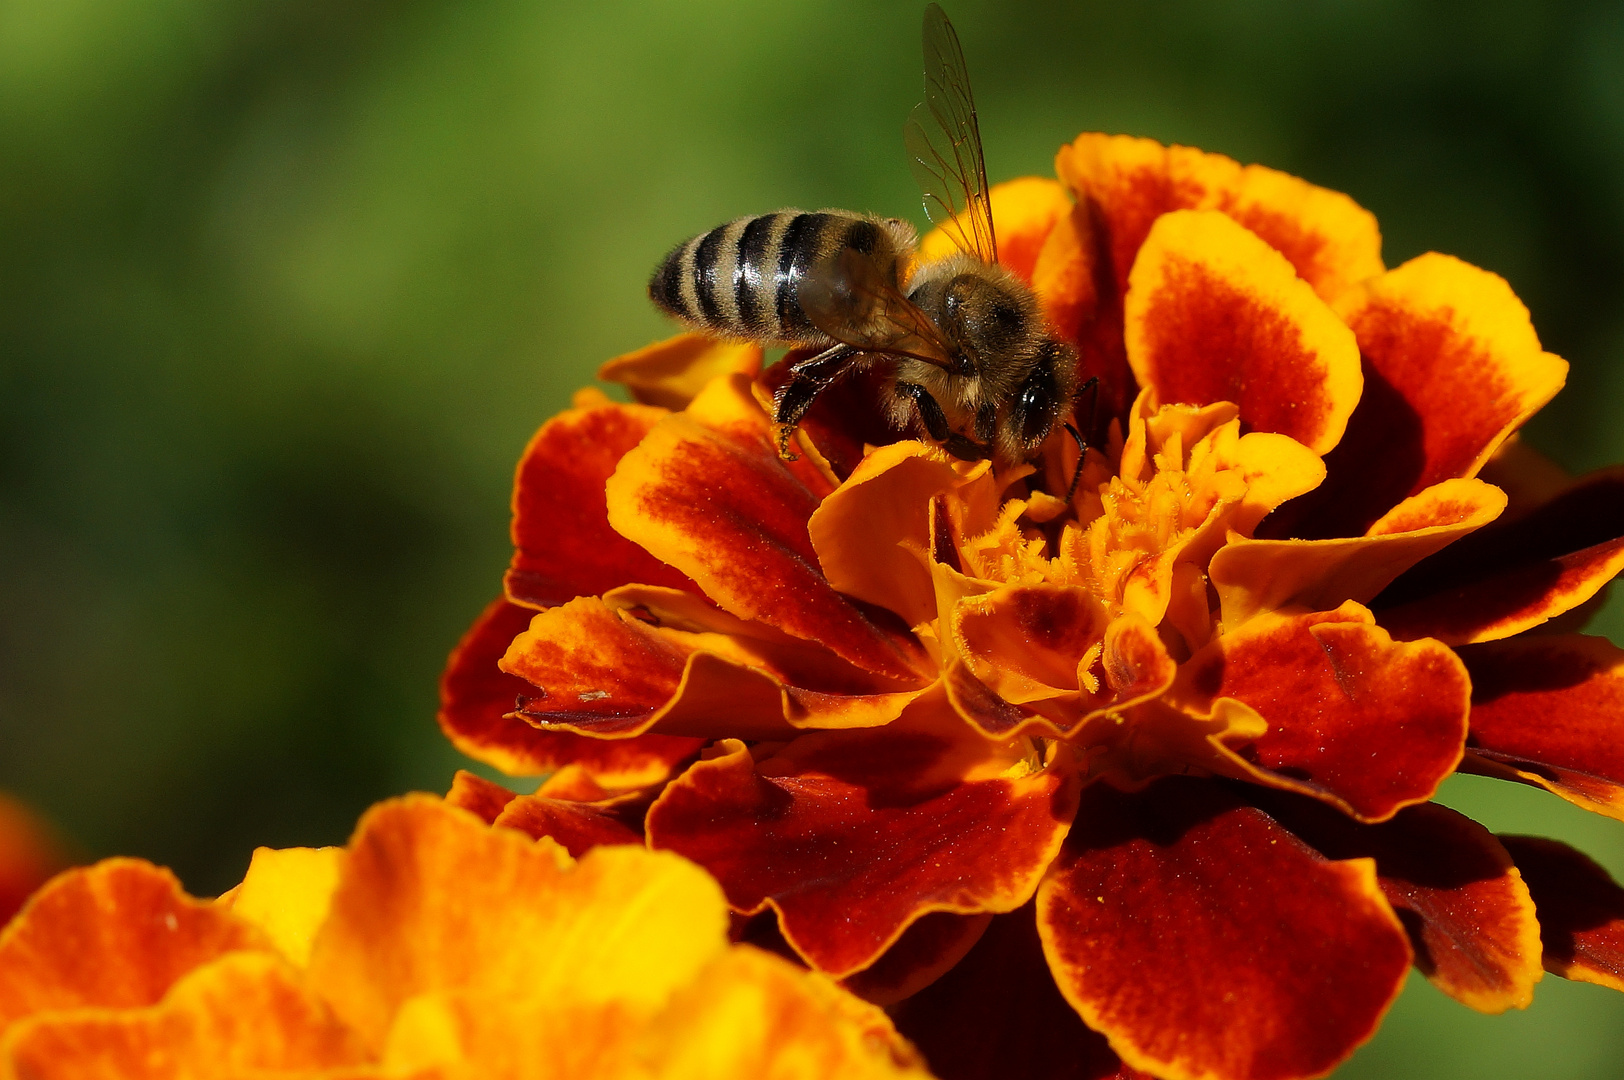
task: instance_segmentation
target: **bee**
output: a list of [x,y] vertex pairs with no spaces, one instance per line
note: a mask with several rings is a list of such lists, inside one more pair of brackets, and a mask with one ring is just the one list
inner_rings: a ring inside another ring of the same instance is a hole
[[678,246],[663,259],[648,285],[655,306],[697,329],[721,336],[819,349],[791,366],[773,401],[780,451],[788,456],[788,439],[821,392],[842,377],[871,367],[880,371],[882,405],[897,429],[920,430],[954,456],[1008,465],[1031,459],[1062,423],[1082,445],[1081,437],[1066,420],[1078,390],[1077,353],[1051,333],[1033,290],[997,262],[997,248],[981,141],[963,53],[956,32],[940,7],[932,3],[924,15],[925,97],[905,126],[905,141],[931,222],[944,227],[958,251],[945,258],[916,265],[917,238],[907,222],[841,210],[785,210],[729,221]]

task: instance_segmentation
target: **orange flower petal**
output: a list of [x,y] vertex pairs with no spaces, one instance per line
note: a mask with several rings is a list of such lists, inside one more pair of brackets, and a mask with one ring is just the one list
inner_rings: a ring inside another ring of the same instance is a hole
[[701,333],[682,333],[607,361],[597,371],[598,380],[625,385],[639,403],[672,410],[684,409],[713,378],[737,373],[753,379],[760,372],[764,356],[761,346],[753,342],[726,341]]
[[1295,616],[1263,615],[1218,639],[1181,669],[1186,692],[1208,702],[1230,697],[1257,711],[1268,724],[1267,732],[1226,756],[1245,778],[1322,798],[1364,821],[1383,821],[1404,806],[1427,800],[1460,760],[1464,747],[1470,687],[1465,668],[1450,650],[1434,641],[1394,642],[1359,605],[1350,603],[1335,611]]
[[595,848],[577,863],[548,841],[534,842],[513,830],[489,828],[475,818],[424,795],[380,803],[362,816],[326,923],[316,941],[309,968],[311,981],[374,1051],[380,1049],[402,1003],[419,994],[467,991],[526,1000],[567,999],[582,1006],[618,1001],[633,1009],[656,1007],[725,949],[726,913],[717,887],[698,869],[678,859],[627,847]]
[[516,793],[502,785],[485,779],[460,768],[455,774],[452,786],[444,798],[447,805],[470,811],[488,824],[494,822],[504,807],[516,797]]
[[1452,645],[1497,640],[1520,633],[1584,604],[1624,569],[1624,470],[1614,468],[1582,477],[1558,496],[1512,520],[1498,521],[1408,571],[1373,602],[1383,625],[1400,638],[1433,637]]
[[461,752],[513,775],[540,775],[577,763],[608,787],[634,787],[657,782],[667,776],[673,764],[698,751],[699,740],[656,734],[606,741],[564,731],[540,731],[512,715],[521,697],[534,696],[535,688],[523,679],[502,671],[497,665],[516,637],[527,630],[535,611],[498,599],[488,606],[451,655],[441,681],[439,726]]
[[1562,977],[1624,990],[1624,889],[1614,882],[1605,869],[1583,854],[1558,841],[1538,837],[1502,836],[1502,840],[1524,877],[1537,909],[1543,944],[1544,968]]
[[10,1030],[5,1046],[14,1075],[50,1080],[168,1080],[177,1077],[222,1077],[310,1071],[362,1064],[366,1059],[352,1032],[337,1021],[321,1000],[305,989],[286,962],[264,953],[240,953],[218,959],[183,977],[156,1006],[119,1010],[101,1008],[40,1015]]
[[1494,520],[1506,507],[1506,496],[1498,488],[1476,479],[1447,480],[1407,499],[1370,527],[1370,535],[1328,540],[1254,540],[1234,538],[1213,557],[1209,573],[1221,599],[1224,625],[1234,627],[1257,614],[1293,606],[1322,611],[1349,600],[1367,604],[1409,568]]
[[[972,672],[1003,699],[1017,704],[1053,697],[1060,692],[1086,690],[1079,682],[1079,663],[1104,639],[1109,619],[1103,604],[1085,588],[1043,584],[1007,586],[963,601],[953,611],[952,628]],[[1114,699],[1115,689],[1102,681],[1096,693],[1087,694],[1089,708]]]
[[117,858],[60,874],[40,890],[0,935],[0,1029],[37,1012],[90,1007],[137,1008],[154,1004],[186,973],[229,952],[241,950],[271,951],[272,945],[257,928],[215,904],[186,896],[172,872],[137,859]]
[[1365,370],[1365,390],[1342,441],[1327,457],[1328,480],[1317,492],[1293,506],[1283,522],[1296,535],[1323,537],[1358,535],[1396,503],[1444,480],[1475,476],[1500,444],[1563,386],[1568,363],[1542,350],[1526,309],[1502,278],[1451,257],[1434,253],[1420,256],[1343,296],[1336,306],[1358,339]]
[[936,1074],[947,1080],[1003,1080],[1014,1077],[1038,1080],[1149,1080],[1147,1076],[1122,1064],[1101,1035],[1089,1029],[1055,987],[1036,929],[1032,903],[1009,914],[994,916],[986,934],[972,951],[942,979],[892,1009],[900,1030],[920,1049]]
[[59,840],[47,822],[18,800],[0,793],[0,927],[7,923],[31,894],[53,875],[67,866],[69,860]]
[[261,847],[254,850],[246,876],[228,900],[221,898],[235,915],[263,929],[270,940],[285,957],[302,968],[308,961],[314,936],[325,920],[345,857],[342,847],[273,849]]
[[767,419],[750,396],[746,383],[713,383],[688,412],[662,420],[636,450],[626,455],[608,485],[611,525],[687,575],[722,607],[740,618],[762,622],[800,639],[820,643],[847,661],[872,673],[919,685],[927,662],[905,628],[883,626],[877,613],[865,612],[835,591],[821,573],[806,525],[824,492],[814,492],[779,459],[770,437]]
[[1073,832],[1038,896],[1038,927],[1059,987],[1089,1026],[1104,1033],[1117,1053],[1133,1066],[1171,1079],[1282,1080],[1326,1073],[1370,1036],[1401,987],[1412,956],[1405,932],[1381,893],[1372,861],[1327,862],[1268,817],[1212,781],[1168,777],[1131,796],[1097,782],[1085,791]]
[[1390,822],[1365,826],[1320,803],[1291,796],[1268,796],[1259,801],[1264,810],[1330,859],[1374,858],[1380,887],[1409,932],[1417,967],[1440,989],[1470,1007],[1489,1014],[1528,1006],[1543,972],[1538,959],[1540,930],[1528,889],[1503,846],[1485,827],[1443,806],[1429,803],[1402,809]]
[[[624,844],[643,845],[642,835],[616,816],[614,805],[602,806],[537,795],[520,795],[510,802],[493,824],[514,829],[533,838],[550,837],[561,845],[573,856],[578,857],[593,847]],[[633,821],[640,817],[640,813],[632,813]]]
[[1624,820],[1624,651],[1602,637],[1557,635],[1521,638],[1460,649],[1472,680],[1470,755],[1476,770],[1545,788],[1586,809]]
[[912,923],[896,942],[872,965],[842,980],[842,986],[873,1004],[887,1007],[911,997],[953,968],[978,941],[994,916],[989,913],[965,916],[947,912],[932,912]]
[[1209,404],[1227,400],[1239,405],[1241,419],[1254,430],[1287,435],[1322,455],[1337,443],[1358,400],[1362,384],[1358,352],[1352,333],[1295,273],[1285,258],[1225,215],[1209,211],[1178,211],[1159,218],[1147,237],[1132,270],[1125,306],[1126,351],[1140,385],[1154,389],[1158,403]]
[[604,486],[623,456],[637,446],[666,412],[645,406],[612,404],[593,408],[567,410],[545,423],[530,440],[515,475],[512,532],[515,552],[504,582],[509,599],[537,608],[563,603],[577,596],[599,594],[617,586],[633,582],[674,587],[693,587],[685,577],[609,527]]
[[829,585],[844,594],[898,613],[910,627],[934,619],[937,612],[931,575],[918,554],[930,548],[931,499],[956,487],[961,477],[944,452],[912,440],[881,447],[866,457],[839,489],[826,497],[808,521],[811,542]]
[[[1068,189],[1056,180],[1037,177],[1025,177],[993,185],[988,191],[997,240],[999,264],[1009,269],[1024,281],[1031,283],[1033,267],[1046,240],[1058,220],[1070,213],[1072,202]],[[936,261],[960,251],[947,229],[935,228],[920,240],[918,262]]]
[[1123,286],[1141,246],[1159,215],[1181,209],[1218,209],[1263,239],[1291,262],[1296,273],[1329,302],[1353,284],[1383,272],[1376,219],[1346,196],[1257,164],[1243,167],[1225,156],[1182,146],[1164,146],[1149,139],[1086,133],[1058,152],[1056,172],[1090,211],[1118,282]]
[[1057,335],[1077,346],[1080,379],[1099,378],[1099,415],[1112,417],[1124,415],[1138,390],[1124,350],[1121,297],[1126,285],[1126,273],[1119,284],[1110,265],[1109,255],[1100,248],[1089,205],[1081,202],[1055,223],[1038,255],[1032,271],[1031,282]]
[[666,788],[647,816],[649,844],[693,858],[717,877],[738,912],[776,909],[785,940],[816,969],[841,978],[872,964],[916,920],[933,911],[972,913],[1011,910],[1027,900],[1064,834],[1072,806],[1069,783],[1054,770],[973,778],[997,758],[978,736],[958,747],[928,733],[893,727],[797,739],[786,754],[757,765],[742,744],[729,741],[727,752],[694,766]]

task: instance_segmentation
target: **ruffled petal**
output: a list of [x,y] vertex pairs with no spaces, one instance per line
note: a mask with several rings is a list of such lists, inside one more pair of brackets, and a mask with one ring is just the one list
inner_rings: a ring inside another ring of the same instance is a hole
[[239,917],[261,928],[281,953],[300,968],[307,964],[314,938],[327,914],[345,857],[344,849],[338,847],[273,849],[262,847],[255,849],[245,878],[229,897],[219,901]]
[[[516,796],[493,822],[498,826],[514,829],[533,838],[550,837],[566,849],[571,856],[578,857],[594,847],[613,845],[643,845],[643,836],[616,812],[624,805],[611,800],[595,803],[553,798],[538,794]],[[641,816],[640,809],[634,809],[629,815],[634,822]]]
[[775,908],[785,940],[815,968],[840,978],[870,965],[916,920],[934,910],[970,914],[1012,910],[1029,898],[1069,823],[1074,788],[1059,771],[1023,764],[1021,749],[999,747],[972,735],[956,743],[923,730],[898,730],[902,723],[888,728],[799,738],[784,753],[757,764],[742,744],[729,741],[720,755],[694,766],[666,788],[647,815],[649,845],[675,851],[701,864],[720,880],[733,908],[744,913]]
[[1325,611],[1347,600],[1366,604],[1412,566],[1495,520],[1506,507],[1506,496],[1498,488],[1476,479],[1447,480],[1411,497],[1370,526],[1370,535],[1324,540],[1257,540],[1235,537],[1215,554],[1210,565],[1211,579],[1219,594],[1225,626],[1233,627],[1262,612],[1275,611],[1292,606]]
[[1235,632],[1225,634],[1181,669],[1181,694],[1209,703],[1224,698],[1238,700],[1261,715],[1269,727],[1262,736],[1224,752],[1224,761],[1241,769],[1234,775],[1321,798],[1365,821],[1384,821],[1403,806],[1426,801],[1460,761],[1465,741],[1470,687],[1464,666],[1449,649],[1434,641],[1396,642],[1362,608],[1350,602],[1335,611],[1296,616],[1260,615]]
[[444,797],[445,804],[469,811],[488,824],[494,822],[504,807],[516,797],[516,793],[506,787],[467,771],[459,769],[454,775],[452,787]]
[[821,573],[806,525],[826,491],[814,491],[776,455],[765,414],[751,397],[747,383],[738,378],[712,384],[686,413],[672,415],[655,427],[639,447],[624,457],[608,485],[611,525],[690,577],[719,605],[740,618],[761,622],[803,640],[819,643],[852,664],[876,674],[920,685],[927,660],[904,627],[886,624],[883,612],[864,611],[835,591]]
[[841,985],[865,1000],[884,1007],[906,1000],[935,981],[958,964],[984,933],[994,916],[990,913],[963,915],[947,912],[932,912],[913,922],[901,936],[874,964],[842,980]]
[[38,1016],[10,1030],[5,1045],[11,1075],[50,1080],[171,1080],[176,1077],[231,1077],[273,1074],[280,1076],[362,1064],[367,1059],[354,1034],[336,1020],[321,1000],[305,988],[286,962],[268,953],[237,953],[212,962],[180,979],[158,1005],[126,1009],[96,1008]]
[[1401,987],[1412,956],[1405,932],[1381,892],[1371,860],[1326,861],[1284,828],[1213,781],[1168,777],[1130,796],[1098,782],[1085,791],[1071,836],[1038,894],[1038,928],[1059,988],[1089,1026],[1106,1034],[1114,1050],[1133,1066],[1171,1079],[1278,1080],[1324,1074],[1370,1036]]
[[763,350],[758,343],[721,340],[704,333],[683,333],[612,359],[601,365],[597,373],[598,380],[624,385],[640,403],[670,410],[684,409],[713,378],[735,374],[753,378],[761,372]]
[[1502,278],[1449,256],[1432,253],[1418,257],[1344,295],[1336,306],[1358,339],[1365,372],[1365,390],[1342,441],[1327,458],[1328,480],[1319,490],[1290,509],[1294,535],[1321,537],[1358,535],[1396,503],[1444,480],[1474,476],[1504,440],[1556,394],[1566,378],[1567,362],[1541,349],[1527,310]]
[[1543,944],[1544,968],[1564,978],[1594,983],[1624,992],[1624,889],[1614,882],[1607,871],[1584,854],[1559,841],[1527,836],[1500,836],[1526,880],[1538,912]]
[[666,410],[637,405],[606,405],[566,410],[543,425],[528,444],[515,475],[512,532],[515,552],[504,582],[509,599],[536,608],[563,603],[577,596],[600,594],[622,584],[637,583],[692,588],[691,582],[609,527],[604,486],[623,456],[637,446],[660,419],[667,415]]
[[1624,651],[1602,637],[1555,635],[1528,637],[1461,648],[1460,653],[1472,678],[1469,756],[1473,769],[1545,788],[1582,807],[1624,820]]
[[1333,808],[1289,795],[1268,795],[1255,799],[1269,814],[1330,859],[1374,858],[1380,887],[1409,933],[1417,968],[1444,992],[1476,1010],[1490,1014],[1528,1006],[1543,972],[1538,960],[1540,929],[1529,891],[1506,849],[1487,829],[1463,815],[1433,803],[1404,808],[1392,820],[1375,826],[1355,823]]
[[502,671],[497,665],[516,637],[526,631],[536,611],[499,599],[488,606],[451,655],[441,681],[439,723],[442,730],[460,751],[512,775],[539,775],[579,763],[608,787],[634,787],[658,782],[670,773],[671,766],[699,750],[700,740],[657,734],[607,741],[564,731],[541,731],[513,715],[521,698],[535,695],[535,688],[523,679]]
[[221,907],[186,895],[171,872],[141,860],[117,858],[60,874],[39,891],[0,935],[0,1030],[29,1015],[45,1011],[82,1008],[137,1008],[156,1004],[176,981],[195,968],[228,953],[241,950],[272,951],[273,946],[256,927]]
[[1260,237],[1290,261],[1296,273],[1328,302],[1356,283],[1383,272],[1380,235],[1374,216],[1343,194],[1321,188],[1293,176],[1258,165],[1241,166],[1228,157],[1183,146],[1165,146],[1149,139],[1086,133],[1058,152],[1056,172],[1087,209],[1118,281],[1124,287],[1138,251],[1159,215],[1182,209],[1218,209]]
[[978,945],[945,976],[892,1010],[900,1030],[921,1050],[936,1077],[946,1080],[1136,1080],[1147,1076],[1122,1064],[1101,1035],[1089,1029],[1054,985],[1036,928],[1033,904],[994,918]]
[[566,998],[582,1006],[618,1001],[633,1009],[656,1007],[726,948],[725,910],[715,883],[683,860],[627,847],[595,848],[577,863],[550,841],[535,842],[515,831],[489,828],[471,815],[423,795],[380,803],[362,816],[326,923],[317,939],[309,967],[311,981],[375,1053],[380,1050],[402,1004],[420,994],[465,991],[522,999]]
[[1362,385],[1358,349],[1351,332],[1275,250],[1223,214],[1209,211],[1179,211],[1159,217],[1142,246],[1130,277],[1124,315],[1126,351],[1140,385],[1155,389],[1157,403],[1208,404],[1227,400],[1239,406],[1241,419],[1253,430],[1285,434],[1322,455],[1337,444],[1358,401]]
[[1514,517],[1500,520],[1412,568],[1372,602],[1382,624],[1400,638],[1433,637],[1452,645],[1497,640],[1523,632],[1586,603],[1624,569],[1624,469],[1613,468],[1582,477],[1553,498]]

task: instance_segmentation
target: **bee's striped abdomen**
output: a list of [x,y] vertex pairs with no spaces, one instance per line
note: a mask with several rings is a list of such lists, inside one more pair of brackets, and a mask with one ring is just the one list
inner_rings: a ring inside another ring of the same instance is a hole
[[664,311],[696,326],[722,334],[761,340],[798,341],[823,340],[801,309],[797,290],[800,282],[823,263],[831,260],[847,245],[869,253],[886,244],[885,232],[875,221],[842,212],[807,212],[790,209],[753,217],[740,218],[695,237],[673,250],[659,266],[649,284],[650,298]]

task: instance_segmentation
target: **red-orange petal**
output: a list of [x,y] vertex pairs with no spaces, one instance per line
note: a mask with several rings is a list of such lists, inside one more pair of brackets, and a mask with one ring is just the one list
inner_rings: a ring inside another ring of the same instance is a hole
[[674,410],[685,408],[710,380],[720,376],[736,373],[752,378],[760,373],[764,353],[759,343],[722,340],[703,333],[682,333],[606,361],[597,372],[598,380],[623,384],[639,403]]
[[1008,914],[995,916],[978,944],[945,976],[892,1010],[899,1030],[918,1047],[939,1080],[1149,1080],[1147,1076],[1122,1064],[1101,1035],[1089,1029],[1056,988],[1038,936],[1032,903]]
[[562,731],[541,731],[513,715],[521,697],[535,695],[535,688],[523,679],[500,670],[497,665],[515,638],[526,630],[536,611],[499,599],[488,606],[451,655],[441,681],[440,728],[460,751],[512,775],[539,775],[578,763],[608,787],[633,787],[657,782],[668,774],[672,765],[697,751],[701,743],[696,739],[655,734],[608,741]]
[[1472,678],[1469,755],[1488,772],[1545,788],[1587,809],[1624,820],[1624,651],[1604,638],[1579,635],[1524,636],[1507,641],[1462,647],[1459,652]]
[[815,492],[777,456],[767,421],[742,378],[729,383],[713,383],[687,412],[666,417],[620,465],[608,484],[609,518],[615,529],[689,576],[724,609],[741,618],[761,622],[803,640],[817,642],[849,662],[875,674],[920,686],[927,661],[907,630],[883,612],[865,611],[835,591],[821,573],[806,525],[824,492]]
[[296,972],[280,957],[262,953],[241,953],[214,961],[181,979],[161,1002],[148,1008],[78,1010],[37,1016],[9,1031],[5,1047],[13,1075],[43,1080],[172,1080],[176,1077],[325,1076],[326,1069],[365,1064],[366,1056],[353,1032],[337,1021],[323,1002],[303,985]]
[[1371,1035],[1402,984],[1412,956],[1405,932],[1381,893],[1371,861],[1328,862],[1263,813],[1212,781],[1167,777],[1132,795],[1097,782],[1083,793],[1077,824],[1038,895],[1038,927],[1059,987],[1089,1026],[1102,1032],[1127,1063],[1170,1080],[1277,1080],[1322,1075]]
[[1557,496],[1516,517],[1495,522],[1412,568],[1372,602],[1382,624],[1401,638],[1433,637],[1453,645],[1502,639],[1532,628],[1585,603],[1624,569],[1624,470],[1613,468],[1582,477]]
[[650,846],[674,851],[704,866],[721,882],[731,905],[743,913],[775,908],[785,938],[811,965],[838,978],[872,964],[915,920],[935,910],[969,914],[1012,910],[1028,899],[1062,838],[1071,815],[1073,786],[1053,768],[1014,778],[963,779],[964,754],[978,759],[988,752],[972,745],[956,747],[931,734],[880,729],[803,736],[790,746],[794,758],[768,759],[759,768],[741,743],[728,743],[728,752],[690,768],[661,794],[646,819]]
[[887,1007],[911,997],[953,968],[978,941],[994,917],[991,913],[964,915],[940,911],[927,914],[910,925],[901,936],[874,964],[842,980],[841,986],[874,1004]]
[[1410,935],[1416,965],[1437,987],[1470,1007],[1489,1014],[1529,1006],[1542,971],[1538,958],[1541,932],[1529,891],[1508,853],[1491,832],[1472,820],[1434,802],[1405,808],[1387,823],[1362,825],[1322,803],[1285,794],[1260,793],[1251,797],[1269,814],[1330,859],[1374,858],[1380,887]]
[[1543,944],[1544,968],[1564,978],[1593,983],[1624,991],[1624,889],[1614,882],[1606,870],[1585,855],[1558,841],[1535,837],[1500,836],[1526,880],[1538,912]]
[[1460,760],[1465,742],[1470,687],[1464,666],[1449,649],[1433,641],[1395,642],[1355,603],[1334,611],[1298,616],[1264,615],[1223,636],[1185,665],[1180,676],[1200,699],[1234,698],[1256,710],[1270,726],[1260,738],[1236,748],[1236,760],[1251,766],[1246,778],[1320,797],[1365,821],[1383,821],[1403,806],[1427,800]]
[[7,923],[32,893],[57,872],[66,868],[70,861],[58,837],[47,822],[22,802],[0,792],[0,927]]
[[[579,856],[592,847],[621,844],[642,845],[644,838],[616,813],[617,808],[613,803],[602,805],[583,803],[536,794],[518,796],[507,805],[493,823],[497,826],[515,829],[534,838],[547,836],[558,842],[573,856]],[[640,816],[637,807],[627,815],[635,822]]]
[[1503,441],[1561,389],[1568,363],[1542,350],[1527,311],[1503,278],[1451,257],[1430,252],[1368,282],[1341,298],[1337,308],[1357,336],[1365,370],[1365,390],[1343,439],[1327,457],[1328,479],[1319,489],[1292,506],[1287,514],[1295,535],[1321,537],[1358,535],[1398,502],[1444,480],[1474,476]]
[[240,950],[274,951],[260,931],[225,908],[186,895],[171,872],[138,859],[117,858],[60,874],[38,892],[0,935],[0,1030],[26,1016],[43,1011],[90,1007],[135,1008],[154,1004],[186,973],[227,953]]
[[512,537],[516,549],[504,582],[509,599],[537,608],[563,603],[577,596],[600,594],[620,585],[635,583],[693,588],[691,582],[609,527],[604,486],[623,456],[637,446],[667,410],[638,405],[611,404],[567,410],[550,420],[534,434],[517,468],[512,503]]
[[510,789],[460,768],[454,775],[452,786],[444,798],[445,804],[469,811],[488,824],[493,823],[507,805],[518,796]]
[[1362,384],[1358,349],[1351,332],[1275,250],[1220,212],[1178,211],[1159,218],[1144,242],[1130,276],[1124,316],[1126,352],[1140,385],[1153,388],[1158,404],[1235,402],[1243,422],[1253,430],[1285,434],[1322,455],[1337,444],[1358,401]]

